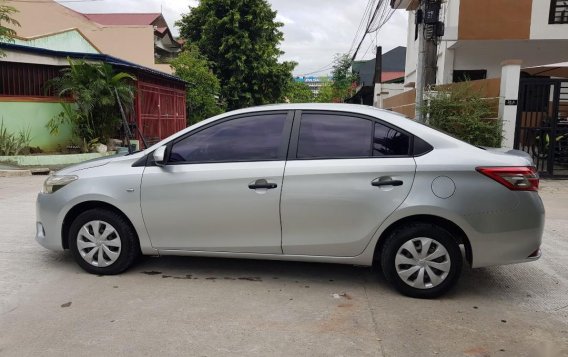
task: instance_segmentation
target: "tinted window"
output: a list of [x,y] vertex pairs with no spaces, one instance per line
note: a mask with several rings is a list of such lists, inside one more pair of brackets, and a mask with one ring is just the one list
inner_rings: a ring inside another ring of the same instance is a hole
[[413,155],[418,156],[426,153],[432,150],[433,148],[432,146],[420,138],[415,136],[414,138],[413,147]]
[[173,145],[170,156],[169,162],[212,162],[272,160],[279,159],[286,114],[273,114],[234,119],[224,122],[202,130],[181,140]]
[[409,155],[410,140],[409,136],[392,128],[375,122],[373,145],[373,156]]
[[303,114],[301,122],[299,136],[297,158],[335,158],[366,157],[370,156],[371,152],[372,123],[370,120],[340,115],[310,114]]

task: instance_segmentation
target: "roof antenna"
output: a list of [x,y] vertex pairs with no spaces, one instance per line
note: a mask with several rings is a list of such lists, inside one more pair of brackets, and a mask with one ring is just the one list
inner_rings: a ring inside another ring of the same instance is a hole
[[163,3],[161,3],[160,6],[160,14],[164,15],[163,14]]

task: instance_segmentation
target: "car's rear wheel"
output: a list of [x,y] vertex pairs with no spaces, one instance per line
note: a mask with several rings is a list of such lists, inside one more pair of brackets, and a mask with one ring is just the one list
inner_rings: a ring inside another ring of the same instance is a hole
[[461,272],[463,258],[457,240],[447,230],[435,225],[424,223],[414,223],[400,229],[395,230],[387,239],[382,249],[380,257],[382,270],[388,282],[404,295],[417,298],[433,298],[444,294],[454,286],[458,280]]
[[77,216],[70,227],[68,238],[69,247],[77,263],[89,273],[107,275],[118,274],[130,267],[140,253],[137,237],[133,229],[123,216],[109,210],[101,209],[90,209]]

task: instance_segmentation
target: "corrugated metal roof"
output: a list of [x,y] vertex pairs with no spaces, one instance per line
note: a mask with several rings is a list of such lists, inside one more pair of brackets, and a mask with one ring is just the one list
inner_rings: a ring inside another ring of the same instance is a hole
[[159,13],[100,13],[96,14],[82,14],[90,20],[102,25],[151,25],[157,18],[162,15]]
[[145,72],[155,76],[181,83],[187,84],[187,82],[178,77],[143,66],[117,58],[109,55],[103,54],[81,53],[77,52],[57,51],[34,47],[13,44],[5,43],[0,43],[0,49],[7,50],[11,50],[23,52],[54,57],[58,57],[87,60],[104,62],[120,68],[128,68]]

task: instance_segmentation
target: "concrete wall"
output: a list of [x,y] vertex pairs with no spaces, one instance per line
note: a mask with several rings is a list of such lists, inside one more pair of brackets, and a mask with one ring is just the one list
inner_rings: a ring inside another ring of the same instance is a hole
[[530,39],[568,39],[568,24],[549,24],[549,14],[551,3],[549,0],[534,0],[532,6],[532,15],[530,33]]
[[[460,40],[528,39],[530,33],[532,4],[534,0],[461,0],[460,9],[458,34]],[[549,0],[535,0],[541,5]]]
[[46,125],[50,119],[57,115],[61,112],[61,104],[58,102],[24,102],[20,101],[14,102],[7,101],[7,98],[0,98],[0,119],[9,132],[16,133],[23,129],[31,129],[31,136],[32,140],[29,146],[38,147],[47,152],[54,152],[59,150],[59,146],[64,147],[71,142],[72,135],[70,126],[66,125],[61,126],[58,135],[51,135]]
[[458,42],[454,48],[455,54],[453,69],[459,70],[474,69],[486,69],[488,78],[501,77],[501,62],[512,58],[522,60],[523,67],[529,67],[562,62],[568,58],[568,40],[522,40],[520,41],[468,41]]
[[384,100],[390,97],[403,93],[405,89],[401,83],[375,83],[375,92],[376,94],[374,100],[373,106],[380,108],[384,108]]
[[398,113],[402,114],[410,118],[414,118],[416,114],[415,113],[416,104],[415,106],[416,94],[416,90],[412,89],[397,95],[392,96],[383,100],[383,109],[391,110]]
[[405,68],[405,77],[404,82],[405,84],[412,83],[416,83],[416,73],[418,54],[418,40],[415,41],[415,28],[414,24],[415,18],[415,12],[411,10],[408,14],[407,39],[407,44]]

